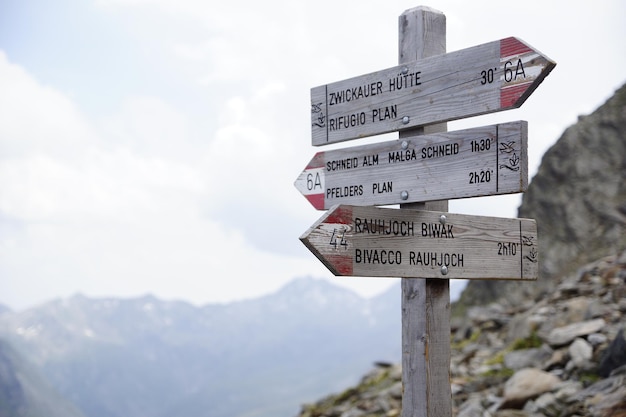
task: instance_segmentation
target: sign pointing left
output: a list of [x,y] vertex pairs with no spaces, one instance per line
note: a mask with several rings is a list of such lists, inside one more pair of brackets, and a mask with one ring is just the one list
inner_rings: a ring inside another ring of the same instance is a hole
[[527,158],[527,122],[520,121],[451,132],[444,132],[410,138],[317,153],[295,181],[295,186],[317,210],[328,209],[337,204],[368,205],[381,205],[506,194],[525,191],[528,183]]
[[338,205],[321,217],[300,239],[333,274],[344,276],[365,276],[433,278],[536,280],[538,275],[538,247],[536,221],[529,219],[511,219],[414,210]]

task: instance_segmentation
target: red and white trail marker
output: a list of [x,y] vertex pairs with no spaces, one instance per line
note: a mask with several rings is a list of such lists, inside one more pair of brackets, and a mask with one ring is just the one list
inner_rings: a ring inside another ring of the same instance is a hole
[[376,72],[333,83],[311,88],[311,113],[312,145],[317,146],[457,119],[500,111],[519,107],[531,94],[557,64],[518,38],[510,37],[504,39],[445,54],[430,57]]

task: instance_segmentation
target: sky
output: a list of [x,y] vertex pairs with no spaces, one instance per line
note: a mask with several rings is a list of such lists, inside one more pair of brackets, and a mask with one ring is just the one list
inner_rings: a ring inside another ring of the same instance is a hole
[[[558,63],[556,67],[521,108],[448,123],[448,131],[518,120],[529,121],[529,172],[534,176],[543,154],[578,117],[596,109],[626,81],[626,3],[620,0],[495,2],[476,0],[413,2],[397,0],[288,1],[116,0],[1,0],[0,5],[0,303],[19,310],[78,293],[93,297],[134,297],[151,294],[166,300],[183,300],[198,305],[248,299],[274,292],[293,279],[310,276],[348,287],[369,298],[397,282],[395,278],[334,277],[297,239],[324,213],[314,209],[292,184],[316,152],[397,138],[397,133],[321,148],[311,146],[310,88],[395,66],[398,59],[398,17],[406,10],[423,4],[443,12],[447,20],[447,48],[450,52],[516,35]],[[516,218],[521,194],[450,201],[451,212]],[[453,290],[463,284],[452,281]]]

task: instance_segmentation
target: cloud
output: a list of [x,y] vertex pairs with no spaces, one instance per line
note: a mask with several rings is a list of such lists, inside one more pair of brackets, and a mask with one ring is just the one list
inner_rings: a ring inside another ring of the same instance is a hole
[[[42,85],[21,68],[11,63],[2,55],[0,74],[7,91],[0,99],[3,121],[0,133],[2,152],[0,167],[0,225],[4,233],[0,237],[0,285],[3,289],[3,301],[19,304],[21,299],[37,299],[79,290],[89,294],[135,295],[149,291],[166,298],[186,298],[198,303],[250,296],[276,288],[293,277],[293,270],[322,270],[310,259],[290,259],[250,246],[242,230],[232,226],[242,222],[219,223],[208,214],[203,202],[219,203],[232,209],[231,201],[239,202],[248,198],[267,198],[258,189],[265,187],[275,200],[280,193],[272,183],[277,172],[285,173],[288,168],[278,168],[266,174],[259,162],[271,160],[276,138],[255,125],[255,117],[246,121],[247,117],[284,89],[279,85],[270,85],[248,100],[232,99],[227,106],[214,140],[207,140],[207,146],[196,148],[203,156],[190,155],[193,142],[188,135],[187,119],[164,100],[153,97],[129,97],[113,116],[94,122],[81,115],[72,100],[59,91]],[[252,276],[258,284],[243,286],[236,281]],[[15,100],[26,95],[30,100]]]
[[[209,2],[201,0],[99,0],[77,9],[69,2],[56,3],[40,34],[25,8],[23,21],[6,16],[19,30],[4,42],[12,53],[0,52],[0,287],[4,302],[22,304],[80,290],[90,294],[130,295],[151,291],[158,295],[201,301],[236,298],[267,292],[296,275],[330,275],[296,238],[323,213],[314,210],[292,185],[295,179],[318,149],[311,146],[309,91],[312,87],[393,66],[397,61],[398,14],[415,5],[403,0],[388,3],[319,1],[306,5],[292,1],[256,2]],[[432,5],[448,15],[448,50],[452,51],[509,36],[520,36],[558,62],[558,66],[522,109],[449,123],[450,131],[519,119],[529,121],[529,149],[531,174],[542,153],[578,114],[591,111],[622,82],[623,54],[616,54],[625,31],[618,19],[624,6],[618,1],[605,8],[590,8],[583,2],[569,2],[567,8],[542,2],[529,3],[524,10],[493,8],[490,2],[433,1]],[[452,201],[453,211],[514,217],[519,196]],[[359,278],[335,281],[358,288],[382,286],[385,281]],[[604,22],[594,35],[575,29],[579,21]],[[327,148],[341,148],[391,139],[392,135]],[[563,33],[554,37],[555,23]]]
[[72,100],[57,90],[41,85],[21,68],[8,62],[5,55],[0,54],[1,89],[5,92],[0,98],[0,144],[2,148],[0,170],[0,183],[4,184],[0,198],[0,209],[5,215],[26,221],[53,221],[56,217],[91,216],[113,217],[125,216],[134,211],[152,211],[156,207],[168,207],[160,193],[168,188],[190,193],[202,192],[202,186],[193,172],[184,165],[162,157],[174,154],[172,141],[180,131],[184,136],[184,124],[181,117],[156,99],[132,99],[122,111],[117,128],[110,127],[106,138],[79,112]]
[[0,89],[2,93],[0,97],[0,145],[2,146],[1,159],[20,157],[30,154],[54,154],[59,157],[68,155],[66,150],[82,149],[94,133],[85,121],[74,103],[60,92],[51,87],[40,85],[20,67],[8,61],[6,54],[0,50]]

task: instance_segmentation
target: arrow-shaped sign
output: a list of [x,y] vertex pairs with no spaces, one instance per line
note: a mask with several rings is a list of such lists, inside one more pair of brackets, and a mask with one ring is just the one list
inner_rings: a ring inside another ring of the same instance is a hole
[[529,219],[509,219],[416,210],[337,205],[320,218],[300,239],[324,264],[335,275],[352,276],[488,279],[535,280],[538,274],[538,247],[536,222]]
[[311,89],[311,110],[312,144],[318,146],[368,136],[519,107],[524,102],[556,65],[553,61],[519,39],[512,37],[421,60]]
[[515,193],[525,191],[528,183],[527,156],[527,123],[523,121],[457,131],[418,136],[412,139],[395,140],[374,144],[317,153],[295,181],[295,186],[310,202],[316,209],[323,210],[338,204],[367,205],[381,205]]

